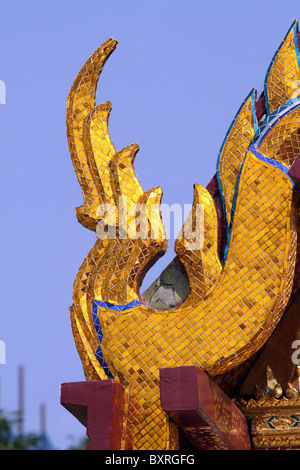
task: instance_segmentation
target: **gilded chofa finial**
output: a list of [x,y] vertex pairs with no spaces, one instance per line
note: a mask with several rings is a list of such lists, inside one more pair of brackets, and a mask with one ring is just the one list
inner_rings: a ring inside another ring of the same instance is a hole
[[[71,156],[84,198],[82,206],[77,209],[77,217],[81,224],[97,233],[97,239],[79,270],[74,283],[74,302],[70,312],[74,337],[87,380],[114,378],[128,390],[129,398],[126,414],[123,448],[128,449],[169,449],[169,422],[159,403],[159,368],[196,365],[214,377],[237,370],[263,346],[278,324],[289,300],[294,279],[297,245],[296,214],[294,183],[287,173],[300,153],[300,109],[298,31],[295,21],[272,60],[266,75],[263,94],[258,98],[254,89],[246,96],[227,132],[218,157],[216,179],[217,191],[195,184],[192,210],[176,240],[175,251],[187,272],[190,286],[189,296],[182,304],[166,311],[160,311],[145,305],[139,291],[144,274],[153,261],[167,250],[167,239],[161,215],[162,188],[143,189],[134,171],[134,159],[138,148],[135,143],[117,152],[107,131],[111,103],[96,104],[96,92],[98,80],[105,63],[117,44],[114,39],[109,39],[91,55],[78,74],[70,91],[67,110],[67,129]],[[269,377],[269,388],[273,390],[277,387]],[[183,167],[188,164],[188,155],[183,155]],[[220,246],[225,238],[226,246]]]

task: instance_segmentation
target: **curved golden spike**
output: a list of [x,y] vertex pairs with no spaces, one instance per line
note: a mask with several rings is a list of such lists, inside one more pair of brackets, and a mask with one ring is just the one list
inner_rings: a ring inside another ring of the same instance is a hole
[[[99,205],[98,195],[88,162],[83,140],[83,125],[85,118],[95,109],[96,92],[98,80],[106,61],[117,45],[117,40],[110,38],[94,52],[84,65],[77,76],[71,88],[68,96],[67,113],[67,132],[70,152],[76,174],[82,190],[84,198],[84,205],[77,209],[77,215],[80,222],[88,228],[94,230],[96,224],[93,220],[95,216],[95,206]],[[89,216],[92,211],[92,217]]]
[[208,190],[198,184],[194,184],[194,190],[193,207],[186,221],[175,242],[175,250],[187,271],[190,283],[190,292],[188,297],[184,303],[183,307],[194,304],[205,297],[210,294],[213,288],[219,280],[222,270],[222,266],[219,259],[218,252],[218,219],[214,202]]
[[133,212],[131,217],[128,218],[128,224],[126,238],[117,238],[110,240],[109,251],[101,261],[102,262],[94,265],[89,281],[88,290],[88,295],[90,304],[94,300],[100,300],[124,305],[133,300],[137,299],[137,286],[140,275],[148,262],[159,253],[166,250],[168,243],[163,225],[159,208],[162,195],[162,189],[158,187],[147,191],[140,196],[137,203],[137,208],[140,212],[137,217],[137,212]]
[[114,203],[119,207],[120,198],[128,198],[128,202],[131,204],[137,204],[139,197],[143,194],[143,190],[135,173],[133,165],[136,155],[139,150],[138,144],[134,143],[117,152],[109,163],[110,181]]
[[96,352],[99,345],[99,341],[95,329],[92,316],[92,310],[87,302],[87,293],[91,275],[95,266],[99,263],[104,254],[107,244],[107,240],[102,240],[98,239],[84,260],[76,276],[73,289],[73,305],[70,309],[70,314],[73,333],[78,353],[81,358],[86,377],[91,380],[108,378],[105,373],[96,356]]
[[96,107],[85,119],[83,123],[83,137],[82,139],[86,154],[87,161],[96,189],[100,204],[111,202],[112,195],[109,174],[108,164],[110,160],[114,155],[116,151],[114,146],[110,138],[108,128],[108,122],[111,109],[111,102],[105,102]]
[[141,228],[142,233],[139,234],[139,238],[143,240],[143,242],[147,247],[153,244],[158,245],[162,243],[161,249],[166,249],[168,244],[165,228],[162,219],[160,209],[161,202],[163,193],[162,188],[159,186],[144,192],[139,198],[138,202],[140,211],[141,212],[140,217],[141,221],[144,217],[148,220],[148,224]]
[[265,82],[265,89],[266,105],[268,114],[273,112],[286,103],[290,99],[299,95],[300,95],[300,79],[297,37],[298,24],[295,20],[291,27],[275,54],[267,72]]
[[228,131],[220,151],[217,172],[219,184],[222,189],[222,195],[225,208],[225,213],[228,225],[229,227],[231,220],[231,213],[233,200],[238,176],[248,148],[256,131],[256,115],[254,105],[256,91],[253,89],[245,100],[241,106]]

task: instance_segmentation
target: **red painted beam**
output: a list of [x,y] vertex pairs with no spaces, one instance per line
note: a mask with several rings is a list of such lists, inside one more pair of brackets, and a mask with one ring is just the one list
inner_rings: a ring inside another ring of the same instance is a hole
[[161,406],[178,425],[191,444],[199,450],[251,450],[248,423],[245,417],[230,398],[210,379],[206,373],[195,366],[188,366],[184,367],[160,369],[160,384]]
[[63,383],[61,386],[60,401],[63,406],[86,427],[86,433],[90,440],[85,450],[120,450],[121,444],[123,417],[125,397],[124,390],[121,384],[113,380],[100,380],[98,381],[90,381]]

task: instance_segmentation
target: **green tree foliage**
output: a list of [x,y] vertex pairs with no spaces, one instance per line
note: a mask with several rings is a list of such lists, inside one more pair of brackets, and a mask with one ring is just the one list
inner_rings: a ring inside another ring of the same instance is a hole
[[[18,431],[18,425],[20,421],[17,413],[4,414],[0,409],[0,451],[3,450],[52,450],[45,447],[45,436],[32,433],[25,433],[21,435]],[[79,438],[74,438],[70,435],[69,438],[73,441],[66,450],[85,450],[87,444],[90,439],[86,436]]]
[[40,448],[41,440],[39,436],[33,433],[28,433],[21,435],[16,432],[17,426],[20,420],[19,420],[18,416],[14,417],[4,415],[3,412],[0,412],[0,450],[39,450]]

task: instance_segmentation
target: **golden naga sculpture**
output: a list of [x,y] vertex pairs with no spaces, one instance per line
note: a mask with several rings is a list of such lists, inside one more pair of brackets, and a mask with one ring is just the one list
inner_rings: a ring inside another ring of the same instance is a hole
[[[96,106],[96,91],[99,77],[106,61],[118,43],[110,38],[91,55],[78,74],[69,93],[67,108],[67,132],[71,156],[84,198],[83,205],[76,210],[79,223],[97,233],[96,242],[86,257],[75,279],[71,320],[74,337],[87,380],[103,380],[113,377],[127,389],[127,405],[125,409],[122,449],[171,449],[175,446],[169,421],[160,406],[159,391],[159,368],[197,365],[226,388],[226,377],[230,376],[231,383],[238,380],[244,366],[265,343],[278,324],[292,293],[297,249],[297,195],[288,172],[300,153],[300,80],[297,24],[295,20],[269,66],[262,95],[257,99],[256,90],[252,90],[241,105],[226,135],[218,157],[216,179],[222,203],[218,205],[212,192],[198,184],[194,186],[193,208],[175,243],[175,250],[188,275],[190,290],[187,299],[178,307],[158,311],[144,301],[139,289],[145,272],[154,260],[165,252],[168,244],[160,211],[162,192],[160,187],[144,191],[134,171],[134,160],[138,151],[137,143],[116,152],[108,131],[108,121],[111,108],[109,101]],[[220,248],[220,231],[225,229],[226,245]]]

